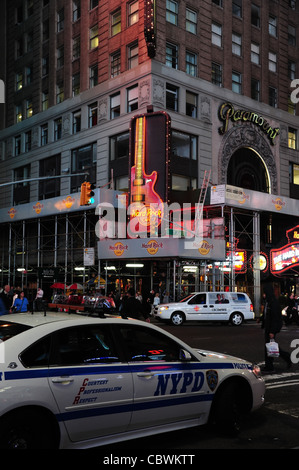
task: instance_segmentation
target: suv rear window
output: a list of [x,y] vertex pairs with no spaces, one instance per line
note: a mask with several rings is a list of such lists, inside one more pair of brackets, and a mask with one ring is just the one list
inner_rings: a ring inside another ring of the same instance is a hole
[[22,332],[32,328],[31,326],[15,323],[8,321],[0,321],[0,341],[5,341],[12,337],[17,335]]

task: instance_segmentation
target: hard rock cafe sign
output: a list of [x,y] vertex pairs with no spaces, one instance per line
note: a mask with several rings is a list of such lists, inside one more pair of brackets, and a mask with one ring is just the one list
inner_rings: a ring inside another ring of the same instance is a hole
[[269,138],[271,145],[275,145],[275,138],[279,135],[280,129],[272,127],[268,121],[264,117],[253,111],[245,109],[235,109],[231,103],[227,102],[219,106],[218,115],[219,119],[224,123],[219,129],[219,133],[222,134],[227,133],[229,121],[233,123],[242,122],[248,122],[252,123],[260,128],[267,137]]

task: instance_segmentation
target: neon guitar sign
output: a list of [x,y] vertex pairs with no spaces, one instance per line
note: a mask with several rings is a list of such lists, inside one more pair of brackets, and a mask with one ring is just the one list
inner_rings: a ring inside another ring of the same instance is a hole
[[135,147],[134,164],[131,169],[130,214],[131,215],[130,226],[132,232],[141,231],[149,231],[159,226],[163,216],[163,202],[161,198],[154,189],[157,179],[157,172],[153,171],[149,176],[145,172],[146,125],[146,119],[144,116],[136,118],[135,139]]

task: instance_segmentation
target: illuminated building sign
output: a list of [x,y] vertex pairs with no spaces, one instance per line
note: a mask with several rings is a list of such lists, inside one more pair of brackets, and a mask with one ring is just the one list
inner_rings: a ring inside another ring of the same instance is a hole
[[291,268],[299,266],[299,226],[298,226],[286,232],[289,243],[278,249],[272,249],[270,252],[270,269],[273,274],[279,274]]
[[144,34],[148,50],[148,54],[150,58],[154,58],[156,54],[156,35],[155,31],[156,27],[156,9],[155,0],[145,0],[144,5]]
[[135,238],[135,233],[150,232],[153,228],[157,228],[161,223],[163,215],[163,202],[167,202],[168,192],[168,181],[169,175],[168,171],[169,153],[169,126],[170,120],[168,115],[162,111],[157,113],[150,113],[134,117],[131,123],[130,130],[130,166],[131,164],[129,191],[129,212],[130,220],[128,228],[128,235]]
[[[235,251],[233,254],[233,260],[234,270],[239,273],[242,274],[242,273],[246,273],[247,269],[246,262],[246,251],[240,250],[242,251]],[[227,252],[227,259],[225,264],[226,268],[230,266],[229,260],[231,256],[231,252]]]
[[256,125],[267,135],[269,139],[271,144],[274,145],[274,141],[276,137],[280,132],[279,128],[272,128],[267,120],[263,117],[253,111],[239,109],[235,110],[233,105],[230,103],[223,103],[220,107],[218,112],[219,118],[223,123],[223,126],[219,128],[219,133],[224,134],[228,129],[228,124],[230,119],[232,123],[236,123],[240,121],[245,122],[250,122]]

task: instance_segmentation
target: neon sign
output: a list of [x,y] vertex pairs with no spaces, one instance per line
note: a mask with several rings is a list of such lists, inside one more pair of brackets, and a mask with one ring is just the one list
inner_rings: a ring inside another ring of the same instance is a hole
[[155,186],[157,181],[157,171],[152,171],[151,175],[145,173],[146,137],[146,116],[136,117],[135,127],[134,164],[131,169],[130,200],[130,226],[129,228],[132,234],[141,226],[146,232],[151,228],[160,226],[163,215],[163,202],[161,198],[155,190]]
[[270,269],[273,274],[278,274],[283,272],[289,269],[294,267],[299,266],[299,249],[298,232],[299,226],[297,226],[292,229],[288,230],[286,233],[289,243],[278,249],[272,249],[270,252]]

